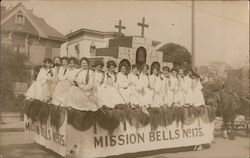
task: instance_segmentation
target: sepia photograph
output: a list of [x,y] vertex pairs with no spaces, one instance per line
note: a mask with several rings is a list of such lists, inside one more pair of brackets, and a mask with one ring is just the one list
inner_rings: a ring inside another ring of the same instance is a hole
[[1,0],[1,7],[0,104],[0,158],[250,158],[250,126],[249,23],[249,1],[245,0],[163,0],[157,1],[147,0],[7,0]]

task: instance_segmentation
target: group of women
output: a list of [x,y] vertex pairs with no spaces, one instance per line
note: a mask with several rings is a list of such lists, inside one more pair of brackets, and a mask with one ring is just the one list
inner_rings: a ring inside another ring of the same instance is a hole
[[197,106],[204,105],[204,98],[202,92],[202,87],[199,76],[191,71],[185,71],[182,69],[171,69],[165,66],[161,72],[159,66],[153,66],[150,68],[146,63],[140,67],[137,65],[132,65],[131,71],[127,73],[130,69],[128,64],[120,64],[118,68],[118,73],[116,72],[117,64],[113,60],[106,62],[106,68],[104,71],[104,63],[101,61],[96,61],[92,69],[89,63],[89,59],[84,57],[80,60],[79,65],[77,59],[73,57],[68,58],[64,57],[61,58],[57,57],[52,60],[46,57],[43,62],[44,63],[36,79],[27,91],[26,96],[28,100],[36,99],[47,103],[51,103],[55,105],[70,107],[80,110],[90,111],[94,111],[103,106],[113,108],[117,105],[122,104],[126,104],[132,107],[131,108],[144,106],[148,107],[173,106]]

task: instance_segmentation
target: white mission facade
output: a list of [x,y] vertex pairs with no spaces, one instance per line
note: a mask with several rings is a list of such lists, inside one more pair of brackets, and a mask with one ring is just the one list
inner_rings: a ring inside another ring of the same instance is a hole
[[118,64],[122,62],[128,62],[130,65],[135,64],[141,65],[146,63],[150,66],[153,64],[158,64],[161,66],[167,66],[172,67],[172,63],[164,61],[163,52],[156,50],[161,42],[152,40],[141,36],[125,36],[124,34],[116,32],[105,32],[87,29],[83,29],[85,28],[72,32],[66,36],[68,40],[61,48],[61,56],[75,57],[79,59],[82,57],[86,57],[90,58],[92,62],[96,60],[103,60],[105,64],[107,60],[115,60]]

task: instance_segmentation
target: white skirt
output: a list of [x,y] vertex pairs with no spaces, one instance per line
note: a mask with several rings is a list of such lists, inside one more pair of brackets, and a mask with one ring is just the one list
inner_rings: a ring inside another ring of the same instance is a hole
[[193,104],[194,106],[198,106],[205,105],[205,102],[203,94],[201,90],[194,90],[193,93]]
[[96,104],[94,99],[94,95],[92,94],[91,89],[85,89],[74,86],[73,86],[71,87],[70,87],[67,93],[66,98],[63,104],[64,106],[71,107],[78,110],[85,111],[97,111],[98,109],[97,105]]
[[99,90],[98,94],[98,98],[100,98],[100,104],[103,105],[107,106],[108,107],[113,108],[116,106],[114,105],[122,104],[126,104],[126,102],[125,97],[115,88],[117,87],[114,87],[106,85],[107,86],[102,85],[98,90]]
[[184,91],[184,103],[187,104],[193,105],[193,92],[191,89],[186,92],[186,94]]
[[46,102],[51,99],[51,95],[50,88],[49,83],[48,85],[49,82],[42,84],[42,83],[38,81],[34,81],[29,88],[25,95],[27,100],[34,99],[41,100],[39,101]]
[[130,93],[129,96],[129,103],[132,105],[140,105],[140,96],[135,87],[129,87],[128,89]]
[[52,95],[52,104],[56,105],[60,105],[64,103],[66,96],[67,98],[68,91],[71,86],[70,82],[66,80],[61,80],[63,81],[59,81],[55,87],[54,91]]
[[173,99],[173,103],[176,104],[178,105],[176,106],[183,106],[184,104],[184,96],[182,91],[180,89],[178,92],[177,90],[174,94]]
[[147,106],[152,104],[153,102],[153,97],[154,93],[152,89],[151,91],[151,89],[147,87],[143,87],[142,92],[140,95],[140,101],[142,106]]

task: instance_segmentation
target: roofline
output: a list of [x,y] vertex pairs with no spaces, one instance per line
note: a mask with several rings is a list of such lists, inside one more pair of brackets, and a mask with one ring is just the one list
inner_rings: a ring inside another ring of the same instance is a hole
[[[66,37],[65,39],[54,37],[48,36],[50,37],[44,38],[46,39],[54,40],[59,41],[66,42],[67,41]],[[41,37],[43,38],[45,37]]]
[[[36,29],[37,30],[40,37],[42,38],[54,40],[59,40],[64,42],[67,41],[67,38],[62,34],[48,24],[46,22],[43,18],[39,17],[37,17],[43,19],[45,23],[59,33],[66,38],[64,39],[62,38],[52,37],[48,35],[43,31],[41,31],[40,27],[34,22],[33,22],[31,17],[30,16],[28,12],[29,12],[27,8],[26,8],[20,1],[17,5],[10,10],[9,11],[1,21],[1,25],[3,25],[8,19],[12,12],[13,12],[19,7],[21,7],[21,9],[23,12],[23,13],[29,21]],[[35,15],[32,13],[35,17],[37,15]]]
[[[79,34],[77,33],[85,32],[98,34],[105,35],[119,35],[117,36],[121,35],[117,32],[107,32],[94,30],[83,28],[80,29],[66,35],[67,38],[71,38],[69,37]],[[123,35],[125,34],[120,34]]]

